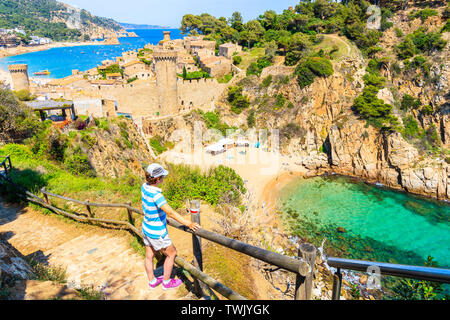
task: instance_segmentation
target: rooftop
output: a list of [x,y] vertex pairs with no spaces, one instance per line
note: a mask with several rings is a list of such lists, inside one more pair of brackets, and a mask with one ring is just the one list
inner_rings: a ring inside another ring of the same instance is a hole
[[27,106],[35,110],[46,110],[61,109],[72,108],[73,106],[73,101],[65,100],[66,101],[45,100],[40,100],[42,101],[37,101],[25,102]]

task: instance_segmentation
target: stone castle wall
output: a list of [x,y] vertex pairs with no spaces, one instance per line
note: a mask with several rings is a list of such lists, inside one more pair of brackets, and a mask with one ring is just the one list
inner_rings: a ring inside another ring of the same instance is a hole
[[187,111],[194,109],[201,109],[204,111],[209,111],[213,108],[212,104],[222,93],[226,89],[226,84],[219,84],[215,78],[203,79],[187,80],[178,79],[178,106],[180,112]]

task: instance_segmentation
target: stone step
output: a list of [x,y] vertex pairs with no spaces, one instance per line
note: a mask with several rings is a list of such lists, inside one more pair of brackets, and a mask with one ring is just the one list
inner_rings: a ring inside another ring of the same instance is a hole
[[108,299],[181,299],[177,295],[178,290],[163,291],[161,286],[151,290],[148,285],[148,280],[144,266],[144,258],[131,248],[128,237],[122,237],[107,233],[100,228],[90,228],[86,230],[71,223],[62,223],[60,219],[53,215],[43,215],[28,209],[23,210],[17,207],[17,211],[21,210],[21,214],[11,213],[9,207],[0,213],[4,216],[6,211],[12,218],[4,219],[5,223],[0,225],[0,232],[10,232],[14,234],[8,241],[19,250],[27,254],[42,251],[44,260],[54,267],[59,266],[66,270],[67,283],[69,288],[91,285],[98,289],[105,285],[104,292],[109,294]]

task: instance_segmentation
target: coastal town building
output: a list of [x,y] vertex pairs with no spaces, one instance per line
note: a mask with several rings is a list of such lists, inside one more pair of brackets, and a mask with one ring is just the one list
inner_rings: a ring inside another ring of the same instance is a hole
[[139,79],[147,79],[153,76],[153,72],[150,66],[144,63],[140,60],[134,60],[127,63],[121,65],[121,69],[123,70],[125,79],[135,78],[136,77]]
[[198,40],[194,41],[191,41],[190,44],[190,52],[195,55],[199,50],[203,49],[207,49],[211,51],[215,52],[216,44],[216,42],[215,41],[203,40]]
[[[62,98],[73,101],[77,113],[98,116],[113,116],[121,114],[133,119],[142,129],[149,130],[151,123],[161,118],[181,115],[199,109],[207,112],[215,109],[214,101],[223,94],[228,84],[218,82],[216,78],[205,78],[185,80],[180,75],[185,67],[187,72],[198,71],[194,57],[185,49],[186,39],[174,41],[170,40],[170,32],[164,34],[166,40],[157,45],[146,45],[143,59],[142,50],[125,52],[119,59],[103,61],[100,65],[85,72],[73,71],[71,76],[61,79],[53,80],[46,84],[34,87],[32,93],[50,99],[58,99]],[[223,57],[214,56],[213,45],[196,47],[193,43],[197,53],[204,57],[202,66],[215,77],[230,73],[231,69],[231,61]],[[123,72],[106,73],[106,80],[103,76],[112,64],[118,65]],[[196,41],[203,41],[201,36],[197,38],[189,37]]]
[[184,37],[183,40],[184,44],[184,48],[189,52],[191,51],[191,42],[196,41],[203,40],[204,36],[202,35],[198,35],[200,36],[194,36]]
[[213,56],[203,55],[198,57],[198,61],[201,69],[209,73],[210,77],[222,77],[227,74],[231,73],[232,69],[232,64],[231,60],[221,56]]

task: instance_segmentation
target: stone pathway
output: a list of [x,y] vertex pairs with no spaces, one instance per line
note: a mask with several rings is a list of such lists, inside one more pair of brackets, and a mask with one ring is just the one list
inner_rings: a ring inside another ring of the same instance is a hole
[[3,203],[0,197],[0,234],[24,256],[34,255],[35,259],[53,266],[59,266],[66,269],[68,288],[78,288],[82,286],[93,286],[97,288],[102,288],[108,299],[134,299],[138,300],[147,299],[160,299],[171,300],[196,298],[190,293],[186,296],[180,296],[180,292],[186,292],[186,290],[176,289],[165,291],[160,286],[152,290],[148,289],[148,281],[144,267],[144,259],[130,247],[130,241],[128,237],[113,234],[100,228],[80,226],[76,223],[68,223],[53,215],[45,215],[28,208],[23,208]]

